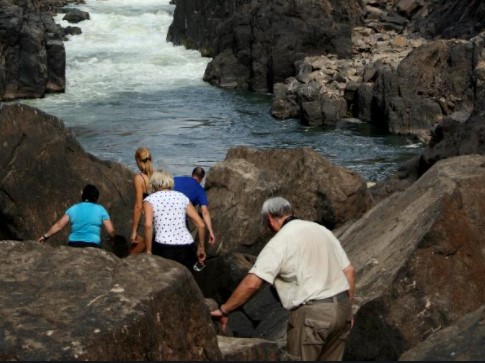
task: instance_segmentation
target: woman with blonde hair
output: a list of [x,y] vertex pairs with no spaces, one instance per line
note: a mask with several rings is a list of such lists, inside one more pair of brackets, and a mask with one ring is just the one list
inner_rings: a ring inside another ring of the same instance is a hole
[[135,254],[144,251],[145,245],[142,238],[138,234],[138,228],[143,211],[143,200],[150,194],[150,178],[153,173],[152,158],[149,149],[145,147],[139,147],[135,153],[135,160],[140,172],[134,175],[133,179],[133,183],[135,195],[130,241],[133,245],[132,249],[130,253]]
[[[173,190],[174,184],[173,178],[168,172],[162,171],[155,171],[151,177],[150,182],[153,189],[153,193],[144,199],[143,206],[145,221],[144,227],[146,248],[148,254],[153,254],[174,260],[182,264],[191,270],[196,262],[203,264],[206,257],[204,245],[205,239],[205,224],[195,208],[183,193]],[[186,220],[187,216],[197,228],[198,233],[197,237],[197,246],[194,241],[190,232],[187,227]]]

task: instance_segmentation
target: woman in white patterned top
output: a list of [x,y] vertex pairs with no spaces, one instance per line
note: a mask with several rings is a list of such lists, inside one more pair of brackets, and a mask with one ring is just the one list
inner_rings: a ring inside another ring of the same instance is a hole
[[[174,183],[173,178],[168,172],[162,171],[155,171],[150,179],[153,193],[144,199],[143,206],[145,221],[144,229],[145,233],[145,240],[148,254],[153,254],[174,260],[184,265],[190,269],[197,262],[204,263],[206,257],[204,244],[205,240],[205,224],[187,197],[182,193],[173,190]],[[198,231],[198,240],[196,245],[186,225],[186,216],[192,220]],[[155,230],[155,236],[153,239],[153,230]]]

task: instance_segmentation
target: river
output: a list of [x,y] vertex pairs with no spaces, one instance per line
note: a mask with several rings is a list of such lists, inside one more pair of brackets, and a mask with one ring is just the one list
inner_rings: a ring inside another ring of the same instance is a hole
[[[164,168],[176,175],[189,174],[194,166],[199,165],[208,169],[216,163],[223,160],[229,147],[243,145],[258,148],[280,148],[311,147],[334,163],[356,171],[369,181],[378,181],[393,173],[399,163],[420,152],[423,147],[411,137],[388,135],[376,132],[370,125],[362,123],[345,123],[329,128],[301,126],[297,120],[276,121],[270,114],[271,96],[244,92],[218,89],[202,81],[205,68],[210,59],[201,57],[199,52],[167,43],[166,37],[174,9],[168,0],[89,0],[78,8],[90,12],[90,19],[77,24],[82,30],[82,34],[70,37],[65,43],[67,57],[65,93],[49,95],[42,99],[21,101],[62,119],[86,150],[100,158],[119,162],[136,171],[133,155],[137,147],[146,146],[152,151],[155,166]],[[62,20],[63,13],[54,18],[63,26],[73,25]]]

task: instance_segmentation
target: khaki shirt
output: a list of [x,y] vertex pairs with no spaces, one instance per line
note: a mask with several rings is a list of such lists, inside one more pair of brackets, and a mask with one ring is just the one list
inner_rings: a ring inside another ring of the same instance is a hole
[[285,309],[292,309],[311,300],[318,300],[333,296],[350,288],[343,270],[350,265],[346,254],[337,238],[325,227],[313,222],[298,219],[289,222],[269,241],[260,253],[253,267],[249,272],[274,285]]

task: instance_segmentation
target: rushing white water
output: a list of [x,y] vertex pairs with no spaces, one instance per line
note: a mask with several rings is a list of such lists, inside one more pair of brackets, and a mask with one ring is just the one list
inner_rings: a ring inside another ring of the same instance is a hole
[[[137,147],[146,146],[151,149],[156,165],[167,169],[175,174],[188,174],[196,164],[208,168],[225,157],[228,147],[243,145],[262,148],[277,147],[287,148],[307,146],[313,148],[334,162],[355,170],[370,180],[379,180],[392,172],[400,161],[420,151],[411,147],[414,141],[398,136],[377,135],[365,124],[349,124],[332,129],[304,128],[295,120],[276,121],[269,114],[270,96],[221,90],[204,83],[202,77],[209,59],[201,57],[198,52],[165,42],[174,8],[167,0],[87,0],[87,4],[77,7],[90,13],[90,19],[77,24],[82,30],[82,34],[70,37],[65,43],[67,58],[66,81],[66,93],[49,95],[43,99],[22,101],[61,118],[73,131],[86,150],[101,158],[117,161],[135,169],[133,154]],[[62,13],[55,20],[63,26],[73,25],[62,20]]]
[[[147,0],[131,2],[124,0],[89,0],[88,5],[79,7],[90,13],[91,20],[80,23],[83,34],[79,36],[73,36],[65,44],[68,60],[66,98],[57,98],[57,102],[86,102],[109,98],[121,92],[150,93],[162,90],[174,90],[178,87],[203,85],[201,78],[209,59],[201,57],[197,51],[188,51],[181,47],[176,47],[165,41],[167,30],[172,20],[173,6],[168,4],[169,0]],[[55,20],[63,26],[71,25],[62,19],[63,14],[59,14]]]

